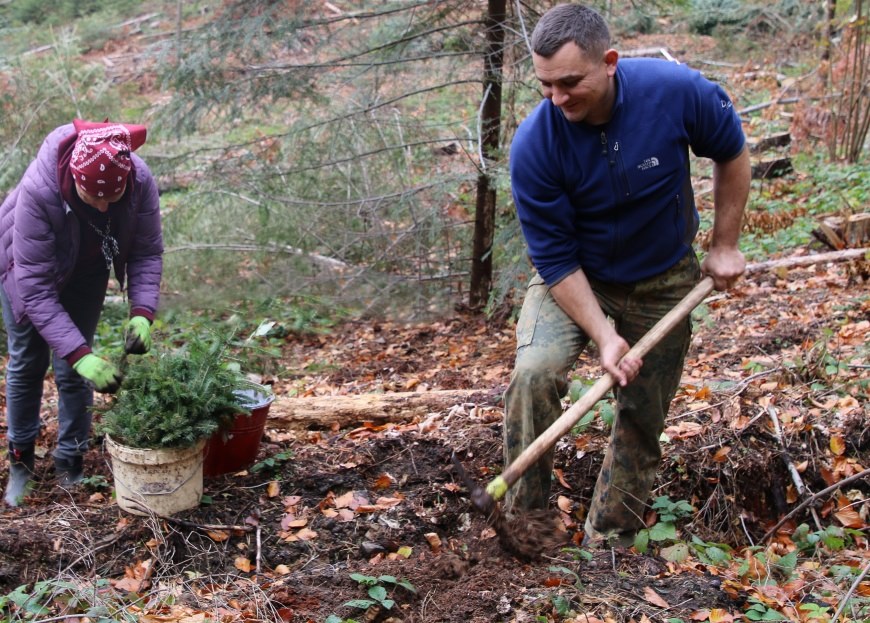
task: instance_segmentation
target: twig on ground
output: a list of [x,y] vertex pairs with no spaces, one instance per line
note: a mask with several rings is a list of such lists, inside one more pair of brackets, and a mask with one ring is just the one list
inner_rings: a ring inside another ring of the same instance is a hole
[[[774,427],[774,432],[777,440],[782,449],[781,457],[786,466],[797,489],[799,496],[803,498],[812,493],[806,486],[790,457],[788,451],[785,441],[783,437],[782,430],[775,408],[772,406],[768,406],[767,410]],[[822,531],[822,526],[815,508],[810,507],[810,511],[812,515],[817,529]]]
[[831,620],[834,621],[838,621],[840,616],[845,609],[848,601],[858,586],[867,574],[870,569],[870,561],[864,567],[862,571],[852,584],[844,597],[841,601],[836,611]]
[[256,543],[255,566],[255,570],[257,575],[259,576],[261,572],[261,527],[258,521],[256,528]]
[[850,483],[870,475],[870,467],[858,473],[844,479],[828,487],[806,499],[797,506],[765,533],[760,541],[767,541],[776,531],[780,527],[789,519],[803,508],[817,499]]
[[142,511],[175,525],[207,531],[214,530],[221,530],[251,532],[255,529],[252,526],[240,525],[202,524],[169,516],[156,513],[136,500],[131,498],[123,498],[133,505],[137,507]]

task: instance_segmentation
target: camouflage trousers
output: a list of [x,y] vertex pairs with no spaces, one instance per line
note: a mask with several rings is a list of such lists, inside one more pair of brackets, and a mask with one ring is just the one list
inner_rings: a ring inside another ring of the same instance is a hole
[[[652,487],[661,458],[660,438],[669,406],[679,384],[684,360],[691,338],[691,321],[688,317],[646,355],[639,375],[626,388],[615,387],[616,413],[609,443],[593,494],[586,522],[586,534],[631,537],[643,524],[644,507]],[[536,275],[529,284],[517,325],[517,347],[515,365],[505,397],[504,442],[505,465],[509,464],[562,414],[561,400],[568,390],[568,374],[590,339],[559,307],[543,280]],[[629,285],[607,284],[589,280],[602,309],[613,321],[617,332],[632,345],[681,300],[700,279],[700,267],[693,251],[663,274]],[[548,507],[554,455],[551,449],[508,491],[505,501],[506,510],[525,510]]]

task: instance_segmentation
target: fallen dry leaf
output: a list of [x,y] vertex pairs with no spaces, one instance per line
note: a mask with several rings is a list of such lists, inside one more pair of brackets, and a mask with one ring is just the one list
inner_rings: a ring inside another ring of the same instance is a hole
[[393,477],[386,473],[380,475],[374,483],[373,486],[374,489],[384,489],[388,488],[394,484],[394,480]]
[[689,438],[704,433],[705,428],[702,424],[694,422],[682,421],[678,425],[667,427],[665,431],[669,438],[676,440]]
[[842,437],[834,435],[830,439],[829,446],[831,450],[835,455],[839,456],[843,455],[846,449],[845,442]]
[[644,587],[644,599],[650,603],[665,609],[670,608],[669,604],[657,593],[650,587]]
[[735,620],[734,616],[730,614],[727,610],[721,609],[712,609],[710,613],[709,619],[710,623],[731,623]]
[[431,549],[435,554],[440,553],[442,547],[442,543],[440,538],[438,534],[433,532],[424,534],[424,537],[428,543]]
[[237,569],[245,573],[250,572],[252,567],[251,562],[247,557],[240,556],[235,558],[234,565]]
[[727,460],[727,456],[731,450],[731,446],[723,446],[717,450],[713,457],[713,461],[718,462],[724,462]]
[[565,488],[570,490],[572,487],[565,481],[563,470],[559,468],[554,468],[553,472],[561,485]]
[[859,530],[865,528],[867,526],[857,511],[853,508],[848,508],[835,512],[834,515],[837,519],[844,527]]
[[207,536],[217,543],[224,542],[230,538],[230,532],[227,530],[206,530]]
[[275,481],[270,481],[267,486],[266,493],[268,498],[273,498],[277,497],[280,493],[280,486],[279,482]]

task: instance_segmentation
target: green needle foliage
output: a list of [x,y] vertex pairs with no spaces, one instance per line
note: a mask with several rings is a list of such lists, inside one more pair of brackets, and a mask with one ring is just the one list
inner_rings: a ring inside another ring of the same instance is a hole
[[183,349],[173,352],[157,353],[131,358],[121,389],[114,401],[104,409],[95,430],[131,447],[144,448],[177,448],[191,446],[201,439],[209,437],[223,425],[229,424],[235,414],[250,412],[239,403],[238,391],[255,387],[239,373],[228,367],[225,356],[226,343],[222,341],[208,342],[200,338],[193,338]]

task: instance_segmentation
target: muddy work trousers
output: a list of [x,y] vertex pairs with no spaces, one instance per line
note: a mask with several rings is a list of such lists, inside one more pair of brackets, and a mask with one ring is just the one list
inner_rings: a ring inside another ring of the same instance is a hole
[[[631,535],[641,527],[644,507],[653,484],[661,457],[660,438],[669,406],[678,386],[691,335],[691,320],[686,318],[645,356],[639,375],[626,388],[615,387],[616,413],[609,443],[591,501],[586,523],[587,531],[612,536]],[[517,348],[515,365],[505,399],[504,442],[505,465],[509,464],[562,414],[561,398],[567,394],[569,372],[591,339],[559,307],[543,280],[536,276],[530,281],[517,326]],[[630,285],[605,284],[589,279],[602,310],[614,321],[616,331],[632,346],[687,294],[700,279],[700,267],[693,251],[665,273]],[[505,501],[507,511],[525,510],[548,507],[554,455],[551,449],[508,491]]]

